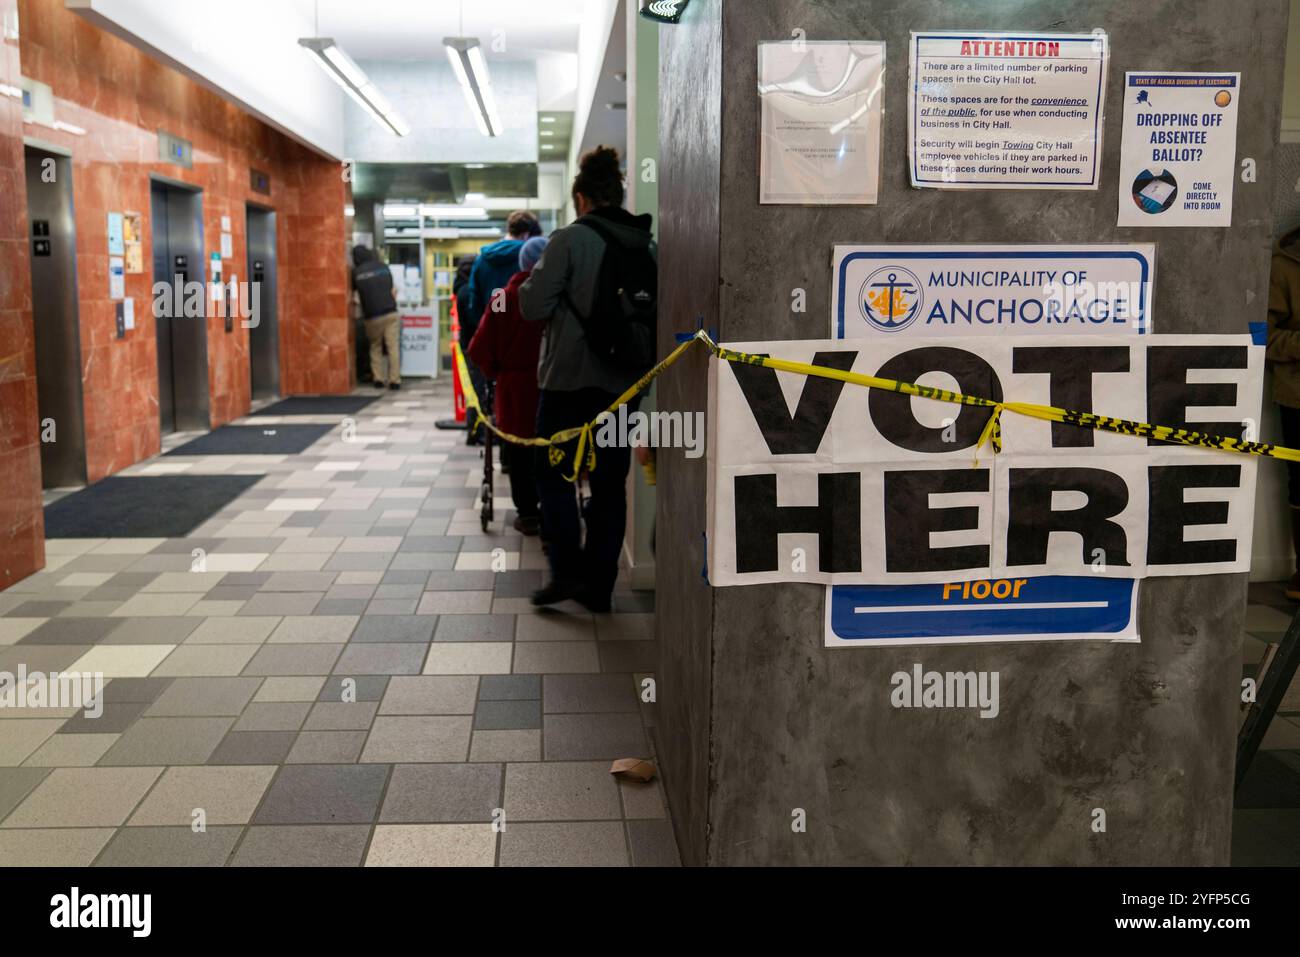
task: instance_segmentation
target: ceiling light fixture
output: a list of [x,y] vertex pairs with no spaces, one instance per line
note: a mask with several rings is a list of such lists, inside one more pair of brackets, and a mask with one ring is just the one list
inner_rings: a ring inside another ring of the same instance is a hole
[[298,39],[299,45],[310,51],[318,65],[363,109],[397,136],[406,136],[412,129],[365,73],[337,44],[331,37],[311,37]]
[[541,116],[539,120],[543,123],[552,124],[557,122],[556,117],[552,116]]
[[413,218],[418,215],[418,208],[414,205],[385,205],[383,208],[383,215],[385,219],[394,218],[392,219]]
[[482,134],[494,138],[504,130],[497,110],[486,63],[478,39],[469,37],[446,37],[443,41],[446,48],[449,61]]

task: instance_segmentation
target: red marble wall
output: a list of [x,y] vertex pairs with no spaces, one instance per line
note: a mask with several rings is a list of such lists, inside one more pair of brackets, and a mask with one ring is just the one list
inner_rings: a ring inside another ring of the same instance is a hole
[[[0,92],[0,489],[0,589],[44,567],[44,547],[33,325],[32,319],[21,101]],[[18,43],[9,36],[17,22],[17,0],[0,0],[0,83],[12,88],[18,87],[21,74]]]
[[[277,210],[281,385],[283,393],[345,393],[353,386],[343,212],[350,194],[338,164],[294,142],[188,78],[66,10],[60,0],[18,0],[23,74],[53,87],[56,119],[86,130],[82,136],[28,123],[26,134],[72,151],[88,475],[92,482],[159,452],[157,361],[153,321],[149,175],[154,173],[201,188],[206,250],[202,267],[208,277],[208,256],[220,250],[221,218],[230,217],[234,256],[223,262],[223,280],[246,279],[245,203],[250,200]],[[211,426],[215,427],[250,411],[248,333],[237,319],[230,334],[216,314],[207,319]],[[140,212],[144,238],[143,273],[126,275],[126,295],[135,301],[136,327],[117,340],[114,302],[109,298],[107,213]],[[192,169],[158,161],[158,129],[188,139],[194,148]],[[269,197],[251,190],[250,166],[266,172],[272,181]]]

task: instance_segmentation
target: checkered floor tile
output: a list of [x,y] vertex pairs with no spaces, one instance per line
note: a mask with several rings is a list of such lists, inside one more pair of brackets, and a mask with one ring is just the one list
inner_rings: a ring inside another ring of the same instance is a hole
[[[257,483],[185,538],[59,539],[48,542],[47,569],[0,593],[0,671],[102,673],[106,682],[93,708],[0,708],[0,863],[91,865],[665,865],[679,862],[661,787],[620,782],[608,773],[613,758],[654,756],[654,707],[641,701],[642,674],[612,668],[653,660],[653,593],[633,592],[621,577],[611,615],[593,616],[574,603],[538,612],[525,599],[543,580],[545,562],[538,540],[515,533],[506,480],[497,475],[495,517],[485,533],[479,522],[480,451],[464,445],[464,433],[434,428],[451,408],[447,381],[409,383],[351,415],[258,416],[241,423],[274,430],[279,425],[323,424],[330,430],[299,454],[160,456],[127,469],[126,475],[250,475]],[[181,447],[192,435],[168,436],[164,452]]]

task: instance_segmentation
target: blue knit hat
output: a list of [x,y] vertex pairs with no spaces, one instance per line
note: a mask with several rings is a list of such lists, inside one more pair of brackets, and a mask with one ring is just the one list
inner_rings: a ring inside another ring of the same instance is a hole
[[519,256],[519,265],[520,271],[528,272],[532,270],[541,257],[548,242],[547,238],[539,236],[527,240],[521,248]]

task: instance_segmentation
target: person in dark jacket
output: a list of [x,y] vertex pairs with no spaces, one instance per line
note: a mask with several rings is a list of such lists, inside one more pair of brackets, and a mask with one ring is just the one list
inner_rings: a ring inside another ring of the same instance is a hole
[[[396,291],[389,267],[369,248],[363,245],[355,245],[352,251],[353,262],[352,287],[359,299],[370,353],[371,370],[376,387],[381,388],[387,383],[390,389],[400,389],[400,339],[401,319],[397,308]],[[383,360],[387,352],[387,371]]]
[[[553,233],[544,255],[518,293],[523,318],[545,324],[538,374],[540,390],[537,435],[546,436],[590,422],[639,378],[639,372],[610,365],[587,345],[580,316],[590,316],[598,298],[600,271],[607,244],[595,227],[584,225],[583,219],[598,218],[602,229],[624,248],[654,252],[650,215],[635,216],[622,209],[624,187],[617,150],[602,145],[583,155],[571,190],[579,220]],[[572,597],[594,612],[609,612],[626,525],[626,481],[632,454],[628,445],[600,448],[596,468],[589,473],[590,498],[585,511],[586,536],[583,542],[574,485],[563,474],[574,467],[576,441],[563,445],[565,456],[560,466],[551,465],[543,448],[536,462],[543,531],[552,580],[532,596],[533,605],[549,605]]]
[[[469,311],[469,280],[476,257],[475,253],[458,258],[452,285],[453,296],[456,302],[458,321],[463,322]],[[466,347],[471,337],[461,340],[462,348]]]
[[[496,384],[494,405],[496,425],[504,431],[526,439],[534,435],[538,398],[537,370],[542,332],[541,324],[524,321],[519,309],[519,288],[531,273],[547,244],[544,237],[533,237],[523,244],[519,256],[519,269],[506,284],[503,311],[485,310],[469,348],[470,359]],[[503,468],[507,468],[517,516],[513,527],[525,535],[537,535],[540,527],[540,510],[534,468],[534,447],[507,443],[500,445]]]

